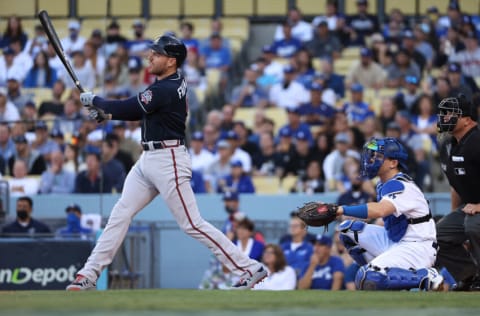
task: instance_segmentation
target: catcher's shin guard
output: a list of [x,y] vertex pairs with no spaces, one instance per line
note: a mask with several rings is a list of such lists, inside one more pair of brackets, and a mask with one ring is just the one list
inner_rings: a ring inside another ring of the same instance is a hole
[[338,226],[338,230],[340,233],[339,237],[341,241],[349,253],[352,258],[361,266],[367,265],[367,261],[364,254],[367,251],[361,247],[358,243],[358,233],[362,232],[366,224],[361,221],[349,220],[345,220]]
[[412,289],[429,290],[434,290],[431,283],[433,282],[431,274],[428,269],[409,270],[398,268],[387,268],[383,269],[376,267],[365,265],[358,270],[356,275],[355,282],[357,289],[362,290],[408,290]]

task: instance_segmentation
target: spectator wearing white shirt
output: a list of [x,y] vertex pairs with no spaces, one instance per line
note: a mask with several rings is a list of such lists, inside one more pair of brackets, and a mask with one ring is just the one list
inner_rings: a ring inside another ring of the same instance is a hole
[[79,22],[74,20],[73,20],[69,22],[68,27],[69,34],[68,36],[63,38],[61,41],[62,46],[66,54],[69,55],[73,52],[76,51],[83,50],[83,49],[86,39],[79,34],[81,26]]
[[204,147],[204,137],[202,132],[198,131],[193,133],[191,140],[189,152],[191,156],[192,166],[192,170],[198,171],[204,173],[208,167],[214,160],[214,155],[206,149]]
[[469,32],[465,37],[463,41],[466,48],[463,50],[450,56],[449,62],[458,62],[461,66],[462,71],[464,75],[472,77],[480,77],[480,48],[478,44],[478,38],[474,32]]
[[289,65],[284,68],[284,76],[283,81],[272,86],[269,93],[269,102],[271,106],[275,107],[279,107],[284,109],[291,108],[296,108],[300,106],[300,105],[309,101],[309,92],[302,84],[295,81],[296,75],[297,73],[295,68]]
[[232,149],[233,154],[231,158],[231,161],[239,161],[242,163],[242,167],[244,172],[249,174],[251,172],[252,168],[252,159],[248,153],[244,150],[239,147],[239,138],[237,134],[233,130],[229,130],[226,135],[226,138]]
[[293,290],[296,288],[297,280],[295,270],[288,265],[283,251],[280,246],[273,244],[267,244],[265,247],[262,258],[262,262],[268,268],[268,277],[261,282],[255,285],[253,289],[256,290]]
[[[71,54],[72,61],[73,59],[72,67],[77,76],[78,80],[81,82],[83,87],[88,90],[92,90],[96,87],[96,83],[95,72],[90,64],[86,63],[86,59],[82,47],[82,50],[73,51]],[[72,79],[66,71],[62,71],[60,77],[65,83],[67,88],[71,89],[75,87],[75,85]]]
[[4,87],[0,87],[0,122],[9,122],[16,121],[20,119],[20,114],[18,110],[14,104],[10,101],[8,100],[7,96],[7,92],[5,88]]
[[33,65],[33,60],[31,56],[26,53],[22,51],[22,45],[20,39],[15,39],[11,41],[10,47],[13,51],[14,55],[12,69],[15,69],[15,74],[11,71],[8,72],[8,75],[14,75],[19,77],[22,82]]
[[[291,22],[292,28],[292,36],[298,39],[302,42],[306,42],[311,40],[313,36],[313,32],[311,24],[303,20],[302,19],[302,14],[300,10],[296,7],[291,7],[288,12],[287,19]],[[278,25],[275,32],[274,40],[280,40],[284,38],[283,27],[282,25]]]
[[10,196],[17,197],[27,195],[27,196],[36,195],[38,192],[40,183],[40,179],[37,178],[27,177],[28,173],[26,161],[20,159],[16,159],[13,168],[13,177],[9,181],[10,192]]

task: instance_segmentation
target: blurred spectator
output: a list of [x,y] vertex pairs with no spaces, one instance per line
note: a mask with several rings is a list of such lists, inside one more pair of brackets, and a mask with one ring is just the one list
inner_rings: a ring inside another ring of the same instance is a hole
[[92,68],[95,74],[95,79],[97,83],[103,82],[103,76],[105,72],[106,62],[105,57],[99,53],[98,48],[93,41],[89,40],[84,44],[84,54],[86,59],[86,63]]
[[386,22],[383,26],[382,34],[387,42],[392,43],[400,44],[402,35],[407,25],[407,21],[402,11],[397,8],[392,8],[389,14]]
[[224,104],[221,110],[221,123],[220,128],[222,131],[227,133],[233,130],[234,124],[235,109],[236,109],[233,105],[229,104]]
[[410,114],[418,113],[418,100],[420,96],[421,92],[419,88],[420,84],[419,78],[412,76],[406,76],[404,79],[405,84],[404,85],[404,89],[399,91],[395,96],[394,99],[395,104],[398,110],[407,110]]
[[[320,74],[317,79],[321,80],[320,82],[324,87],[324,94],[321,99],[328,104],[332,105],[336,104],[336,98],[344,98],[345,94],[344,76],[338,74],[334,72],[334,61],[330,59],[325,58],[321,60],[321,65]],[[334,94],[335,95],[329,96],[325,93],[327,88],[333,90]]]
[[260,261],[261,260],[264,248],[264,243],[254,239],[255,227],[254,222],[246,217],[237,222],[235,232],[236,239],[233,241],[240,250],[249,257],[256,260]]
[[123,163],[116,158],[119,151],[118,142],[113,139],[116,136],[107,136],[102,143],[102,148],[101,152],[102,160],[101,166],[103,173],[105,177],[110,179],[113,189],[118,193],[122,192],[123,186],[125,179],[126,175],[126,171]]
[[322,21],[316,26],[314,36],[310,41],[306,42],[305,46],[314,58],[328,58],[335,59],[340,57],[341,53],[341,44],[339,40],[334,33],[330,32],[328,28],[328,24],[326,20]]
[[7,94],[8,98],[17,108],[21,112],[26,103],[32,101],[32,95],[23,93],[21,86],[22,80],[20,76],[16,74],[10,74],[7,78]]
[[322,167],[320,163],[316,160],[310,160],[308,163],[305,174],[298,177],[295,187],[291,190],[292,192],[309,194],[309,195],[317,193],[321,193],[325,191],[324,182],[322,175]]
[[[16,152],[15,145],[12,139],[10,126],[6,123],[0,123],[0,157],[4,160],[2,161],[7,162],[15,153]],[[4,170],[0,170],[0,173],[5,174]]]
[[50,133],[50,137],[59,147],[63,154],[66,145],[64,135],[62,131],[57,129],[52,129]]
[[26,45],[28,39],[28,35],[24,32],[22,24],[21,18],[15,15],[8,18],[5,30],[0,38],[0,48],[2,49],[9,46],[13,40],[18,40],[21,44],[21,48],[24,49]]
[[50,157],[51,153],[60,150],[58,144],[51,139],[49,137],[48,127],[45,121],[40,120],[35,123],[35,140],[31,144],[31,148],[39,152],[44,158],[47,163],[51,162],[50,161]]
[[291,175],[297,175],[301,179],[305,177],[307,171],[307,167],[311,159],[310,145],[312,142],[311,134],[310,136],[303,131],[300,130],[294,133],[294,150],[293,154],[288,162],[285,166],[285,169],[282,175],[283,176],[290,174]]
[[326,156],[322,166],[325,179],[325,191],[332,191],[336,190],[336,182],[341,176],[343,172],[343,167],[346,157],[349,156],[354,157],[359,159],[360,157],[359,153],[349,148],[352,141],[350,137],[347,133],[342,132],[335,135],[335,149]]
[[[67,135],[72,135],[76,132],[79,131],[84,119],[81,113],[82,107],[81,102],[72,98],[68,98],[65,102],[65,104],[59,104],[58,109],[62,108],[62,113],[58,114],[57,118],[55,119],[53,128],[61,131]],[[52,107],[48,108],[56,109]]]
[[436,111],[434,111],[432,98],[428,95],[424,94],[419,97],[418,104],[418,114],[412,117],[412,127],[415,132],[421,135],[428,137],[431,141],[432,147],[432,151],[435,152],[436,151],[437,137],[437,115]]
[[407,76],[413,76],[411,77],[421,78],[421,74],[419,66],[415,63],[411,57],[410,53],[404,49],[400,49],[395,55],[393,64],[389,65],[386,69],[387,73],[387,81],[386,86],[390,88],[397,88],[402,87],[404,83],[403,79]]
[[38,178],[27,177],[27,173],[28,169],[25,161],[17,159],[13,166],[13,176],[8,180],[10,196],[16,197],[26,195],[36,195],[38,192],[40,182]]
[[374,201],[373,197],[375,196],[375,189],[372,183],[367,179],[362,177],[360,173],[360,164],[357,159],[356,162],[345,168],[345,174],[348,180],[348,186],[342,183],[344,190],[338,190],[342,193],[338,196],[337,201],[337,205],[354,205],[361,204]]
[[120,25],[114,18],[107,27],[106,31],[105,44],[105,56],[109,56],[112,53],[116,51],[119,46],[122,46],[126,44],[128,40],[125,36],[122,35],[120,27]]
[[61,44],[63,48],[66,55],[70,55],[77,51],[83,51],[84,45],[86,41],[84,37],[80,35],[80,31],[81,27],[80,22],[76,21],[77,20],[73,20],[68,23],[68,36],[61,39]]
[[128,74],[128,70],[127,66],[122,63],[120,57],[118,53],[114,52],[107,58],[107,62],[104,75],[105,79],[111,78],[107,80],[112,80],[114,84],[115,88],[117,88],[128,85],[129,81]]
[[232,148],[229,142],[225,140],[220,140],[217,145],[218,150],[213,162],[209,165],[204,174],[205,178],[208,182],[208,192],[218,192],[217,184],[219,180],[226,176],[230,174],[231,167],[230,165],[230,161],[233,153]]
[[126,150],[125,147],[122,147],[122,140],[126,142],[130,141],[120,136],[124,133],[118,130],[125,130],[125,122],[121,121],[114,121],[112,133],[108,133],[105,137],[106,141],[111,143],[115,153],[114,158],[121,162],[123,166],[126,173],[128,173],[138,159],[138,158],[134,160],[132,155],[134,155],[136,149],[140,146],[136,143],[132,143],[132,150]]
[[300,106],[299,111],[305,122],[311,126],[321,127],[318,131],[322,131],[326,129],[331,123],[333,117],[335,113],[335,108],[332,106],[322,101],[323,87],[322,85],[316,82],[314,82],[309,85],[310,95],[310,102]]
[[295,154],[295,146],[294,146],[292,130],[287,127],[282,127],[278,133],[278,143],[275,150],[278,156],[277,161],[277,173],[281,176],[286,175],[287,167],[290,163],[292,159]]
[[302,104],[308,102],[308,93],[305,87],[301,84],[295,81],[297,73],[295,68],[289,65],[284,68],[284,77],[282,82],[274,84],[271,88],[269,92],[269,104],[274,107],[287,108],[297,108]]
[[0,55],[0,86],[3,86],[2,87],[6,85],[7,78],[10,73],[19,71],[18,66],[14,64],[14,60],[15,54],[13,50],[9,47],[8,47],[4,49],[3,48],[2,55]]
[[318,235],[315,244],[313,254],[312,254],[308,268],[298,281],[298,288],[301,289],[342,290],[345,269],[343,262],[341,258],[331,254],[332,243],[333,243],[332,239],[326,235]]
[[207,185],[202,173],[200,171],[192,170],[192,175],[190,181],[191,186],[193,191],[195,194],[200,193],[207,193]]
[[434,112],[436,113],[438,104],[445,98],[449,97],[450,95],[450,84],[447,78],[442,76],[441,78],[440,76],[435,79],[434,91],[432,96],[434,108]]
[[31,148],[29,144],[25,135],[22,134],[11,137],[15,144],[16,154],[9,159],[8,164],[11,175],[14,175],[12,174],[14,163],[18,160],[22,160],[26,162],[27,170],[28,175],[41,175],[46,169],[46,163],[41,153]]
[[462,73],[462,69],[459,63],[454,62],[448,64],[447,72],[447,76],[450,87],[450,93],[449,91],[451,97],[456,97],[460,93],[464,94],[467,98],[467,99],[471,100],[473,94],[471,89],[467,83],[466,85],[466,81]]
[[43,172],[41,176],[39,192],[40,194],[61,193],[71,193],[74,191],[75,181],[75,173],[70,171],[64,170],[64,154],[60,151],[52,152],[50,164],[47,170]]
[[33,66],[29,71],[22,85],[26,88],[40,88],[45,87],[52,88],[57,79],[57,75],[56,70],[51,67],[48,62],[48,57],[45,51],[39,51],[35,56]]
[[256,290],[292,290],[296,289],[297,278],[296,277],[295,270],[287,264],[286,259],[281,247],[275,244],[266,244],[262,257],[262,263],[268,268],[268,277],[261,282],[255,285],[253,289]]
[[282,81],[284,74],[284,65],[276,60],[275,52],[271,45],[266,45],[262,47],[262,57],[256,62],[257,66],[264,70],[258,79],[260,85],[265,88],[268,89],[274,84]]
[[397,109],[392,97],[386,96],[381,98],[379,119],[381,126],[381,133],[385,134],[387,126],[389,123],[394,121],[395,119],[395,115],[397,111]]
[[405,30],[402,36],[402,42],[401,49],[405,50],[410,56],[412,61],[414,61],[419,68],[420,72],[419,78],[421,78],[421,75],[427,65],[427,61],[421,52],[417,50],[417,39],[414,33],[410,30]]
[[10,123],[16,121],[20,119],[20,115],[19,111],[15,105],[7,98],[7,92],[5,88],[4,87],[0,87],[0,122],[5,122]]
[[237,160],[241,162],[242,164],[243,171],[246,173],[250,173],[252,169],[252,159],[248,152],[247,152],[241,148],[240,149],[239,139],[238,135],[232,130],[231,130],[226,134],[225,138],[229,143],[231,147],[231,149],[233,153],[232,157],[232,161]]
[[253,168],[253,176],[270,176],[279,175],[278,167],[279,161],[280,156],[276,153],[275,149],[275,145],[273,137],[270,133],[262,132],[259,136],[259,152],[252,156]]
[[35,219],[32,217],[33,207],[33,202],[31,198],[27,196],[22,196],[17,199],[16,204],[16,220],[10,224],[3,227],[2,232],[4,237],[14,237],[21,234],[21,237],[35,237],[36,234],[50,234],[51,232],[50,228],[46,225],[40,221]]
[[57,78],[62,78],[62,74],[65,70],[65,69],[60,59],[56,53],[51,43],[49,42],[48,41],[46,51],[48,58],[48,62],[51,68],[55,69],[57,74]]
[[346,113],[348,121],[350,126],[358,126],[368,117],[374,117],[375,115],[374,111],[371,109],[370,105],[365,102],[363,98],[363,93],[364,89],[362,85],[357,83],[355,83],[350,86],[351,100],[346,102],[342,107],[342,111]]
[[14,58],[13,62],[13,66],[14,66],[8,74],[7,79],[11,76],[18,77],[20,82],[24,80],[28,72],[31,68],[33,64],[33,58],[28,54],[22,50],[22,45],[20,39],[12,39],[11,43],[9,48],[13,51]]
[[288,18],[282,24],[282,38],[274,40],[271,46],[272,50],[273,50],[277,57],[284,58],[288,58],[293,57],[296,52],[303,46],[301,40],[292,36],[292,29],[294,25]]
[[[316,160],[323,166],[323,163],[324,160],[327,154],[331,152],[331,148],[333,147],[332,141],[329,136],[327,131],[321,131],[316,134],[313,146],[311,149],[311,159]],[[322,168],[322,179],[324,178],[323,171],[323,167]]]
[[[299,8],[295,7],[290,7],[287,14],[287,18],[291,25],[292,29],[292,36],[297,39],[304,43],[312,39],[313,36],[312,27],[310,24],[302,19],[302,13]],[[283,30],[282,25],[278,25],[275,31],[274,40],[280,40],[284,38],[284,34]]]
[[336,1],[337,0],[328,0],[325,4],[325,15],[320,15],[315,17],[312,21],[312,25],[313,27],[317,27],[320,22],[325,21],[326,21],[328,25],[328,29],[333,32],[337,31],[338,27],[338,23],[340,16],[338,12],[338,5]]
[[447,30],[447,35],[440,38],[440,46],[437,52],[437,57],[435,62],[435,66],[439,67],[445,65],[450,57],[459,52],[465,49],[465,45],[461,38],[460,33],[460,29],[457,27],[452,27]]
[[91,228],[81,226],[82,211],[80,206],[76,204],[70,204],[65,210],[67,216],[66,220],[68,225],[59,229],[56,233],[58,237],[67,238],[74,238],[87,239],[93,232]]
[[219,131],[214,125],[206,123],[203,128],[204,142],[204,148],[211,152],[211,153],[215,154],[217,150],[217,142],[219,139]]
[[101,157],[100,150],[91,148],[86,154],[86,158],[85,158],[87,169],[78,173],[75,180],[75,188],[74,193],[104,193],[111,194],[113,187],[112,180],[104,173],[101,167]]
[[201,91],[206,91],[208,84],[206,77],[205,72],[200,66],[200,61],[199,52],[198,48],[191,47],[188,48],[186,60],[183,64],[182,67],[183,72],[188,85],[190,88],[197,89]]
[[281,129],[285,128],[289,130],[292,136],[296,136],[298,132],[303,132],[302,138],[304,137],[308,140],[308,144],[311,145],[313,142],[313,138],[310,130],[310,126],[306,123],[302,121],[301,116],[301,108],[287,108],[287,122]]
[[306,238],[307,234],[307,228],[304,222],[295,214],[291,214],[289,226],[289,238],[285,238],[283,242],[280,245],[284,253],[288,265],[294,269],[297,278],[302,277],[309,266],[310,258],[313,252],[313,244]]
[[[71,53],[72,63],[72,67],[82,85],[85,89],[92,90],[96,87],[95,71],[90,64],[86,62],[85,54],[84,54],[82,46],[81,50],[76,50]],[[60,77],[69,89],[75,88],[75,84],[66,71],[62,71]]]
[[379,23],[377,17],[373,15],[368,13],[368,0],[356,0],[357,8],[357,13],[351,16],[347,16],[347,24],[351,30],[350,39],[350,45],[365,45],[366,38],[370,35],[374,33],[379,31]]
[[193,23],[187,21],[180,23],[180,28],[181,38],[186,47],[189,52],[193,49],[198,52],[200,48],[200,43],[198,39],[193,36],[194,32],[194,27]]
[[313,66],[313,58],[309,51],[303,47],[296,51],[296,53],[290,61],[293,66],[297,69],[297,76],[295,80],[300,83],[305,87],[309,87],[313,81],[315,76],[315,70]]
[[43,101],[39,106],[38,111],[38,115],[41,117],[47,113],[55,115],[61,115],[64,113],[62,97],[65,92],[65,84],[62,80],[58,79],[53,83],[52,92],[52,98]]
[[229,174],[218,180],[217,185],[217,193],[223,193],[229,191],[240,193],[255,193],[255,188],[251,177],[244,171],[242,162],[239,160],[232,160],[230,164],[231,169]]
[[220,71],[220,89],[225,88],[227,81],[227,75],[232,63],[232,58],[230,49],[223,45],[223,40],[222,36],[218,33],[212,33],[210,36],[209,44],[204,47],[200,52],[201,61],[200,63],[201,67],[207,70],[214,69]]
[[440,17],[437,22],[437,34],[440,36],[444,35],[446,31],[450,28],[454,28],[460,26],[462,22],[462,15],[459,3],[457,0],[450,0],[447,9],[447,15]]
[[378,89],[382,88],[385,84],[386,77],[386,73],[382,66],[377,63],[372,59],[373,53],[369,48],[363,47],[360,51],[360,60],[354,64],[347,75],[345,79],[345,85],[348,87],[355,83],[361,84],[363,86],[368,89]]
[[426,61],[425,68],[428,71],[430,71],[433,65],[435,58],[435,51],[433,46],[429,41],[429,36],[431,32],[430,25],[426,23],[421,23],[416,26],[414,31],[414,35],[416,40],[415,45],[415,51],[420,52]]
[[333,243],[332,247],[331,254],[338,257],[342,259],[345,268],[344,277],[344,285],[341,289],[350,290],[356,290],[355,280],[356,274],[360,266],[355,262],[346,249],[343,243],[339,237],[339,232],[336,230],[333,236]]
[[233,89],[232,93],[231,102],[235,107],[256,107],[263,108],[268,105],[268,93],[264,88],[257,84],[257,80],[259,75],[258,68],[255,63],[248,68],[245,69],[243,78],[241,83]]
[[476,77],[480,77],[480,48],[478,44],[478,39],[476,33],[471,32],[466,34],[463,40],[465,45],[465,49],[451,55],[450,54],[449,63],[455,62],[460,64],[462,72],[465,76]]
[[402,144],[408,155],[407,162],[408,173],[414,180],[416,176],[417,166],[417,164],[414,153],[412,149],[412,148],[402,141],[401,137],[402,133],[402,129],[399,124],[395,121],[392,121],[386,126],[385,137],[389,137],[396,138]]
[[79,150],[78,146],[71,142],[67,143],[65,148],[64,155],[64,164],[63,169],[66,171],[71,172],[75,174],[82,170],[83,169],[80,169],[81,158],[79,154]]
[[149,46],[152,42],[152,40],[145,37],[145,30],[146,26],[145,23],[140,20],[135,20],[132,25],[132,28],[134,36],[132,40],[127,41],[125,47],[127,48],[129,56],[133,56],[146,57],[149,50]]
[[206,149],[204,147],[204,137],[202,132],[198,131],[192,134],[189,151],[191,157],[192,165],[192,170],[197,171],[203,174],[207,169],[210,164],[211,165],[214,160],[214,155]]

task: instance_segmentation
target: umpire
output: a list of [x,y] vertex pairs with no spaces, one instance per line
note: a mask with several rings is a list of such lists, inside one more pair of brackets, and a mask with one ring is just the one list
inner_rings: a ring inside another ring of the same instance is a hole
[[440,155],[441,167],[448,179],[451,189],[451,202],[452,212],[439,221],[437,225],[437,240],[440,246],[436,263],[437,267],[446,267],[459,283],[457,290],[476,291],[480,290],[480,183],[480,133],[476,120],[476,109],[463,93],[457,96],[443,99],[438,107],[438,126],[440,134]]

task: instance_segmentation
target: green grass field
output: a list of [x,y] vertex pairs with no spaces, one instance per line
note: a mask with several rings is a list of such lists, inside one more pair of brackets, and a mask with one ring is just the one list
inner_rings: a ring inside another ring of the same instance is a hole
[[368,316],[452,315],[480,315],[480,296],[478,292],[462,293],[445,292],[441,293],[427,292],[357,292],[295,291],[278,292],[264,291],[225,291],[171,290],[163,289],[161,290],[117,290],[93,292],[35,291],[0,292],[0,315],[113,315],[117,316],[130,315],[140,316],[149,315],[273,315],[277,316],[290,315],[348,315]]

